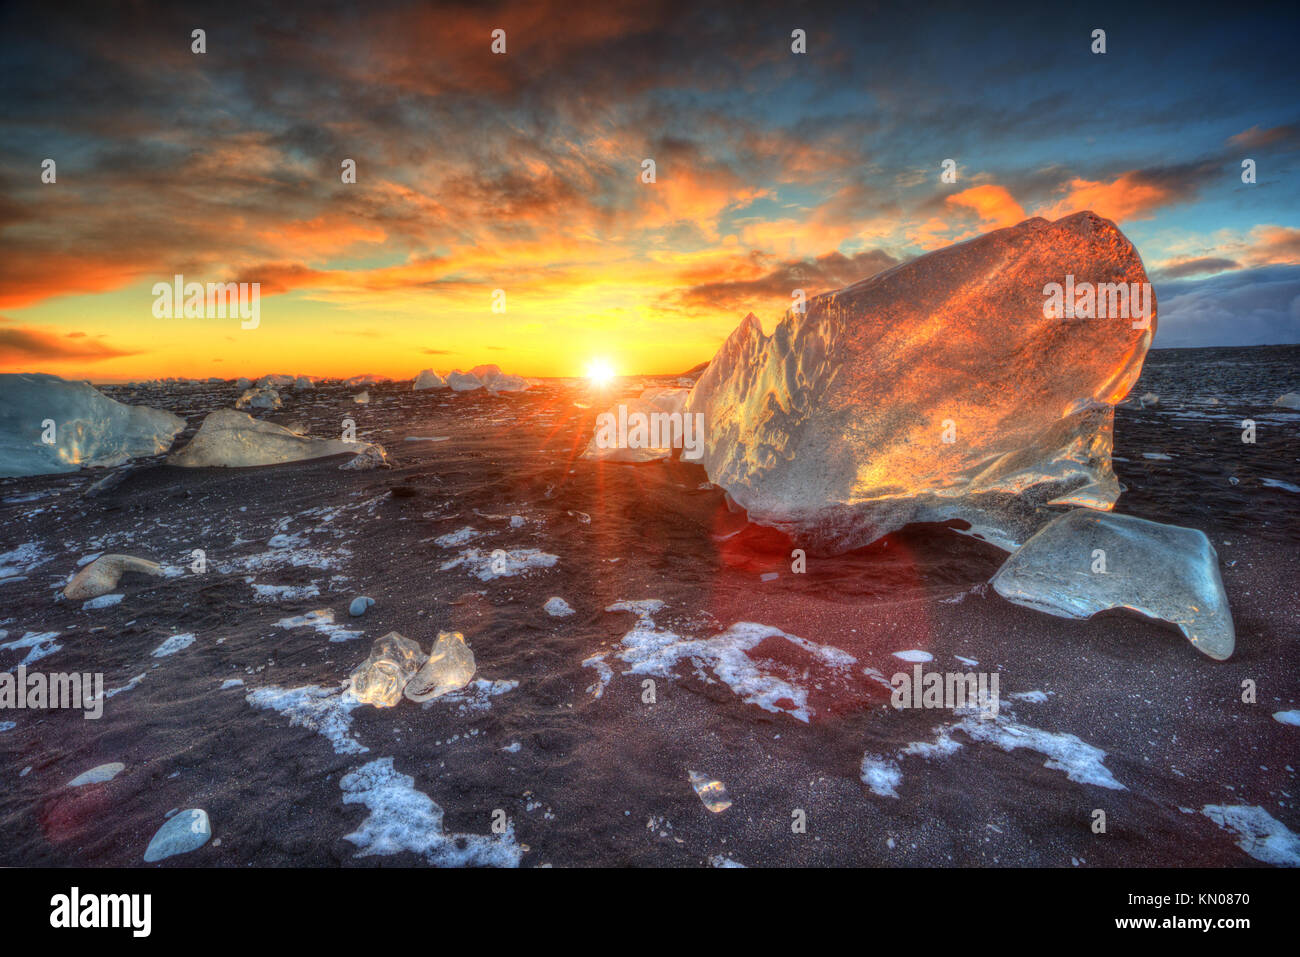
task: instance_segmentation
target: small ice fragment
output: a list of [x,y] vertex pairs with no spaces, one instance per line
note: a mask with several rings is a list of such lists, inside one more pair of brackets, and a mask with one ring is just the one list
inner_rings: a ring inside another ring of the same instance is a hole
[[1291,392],[1282,395],[1274,402],[1274,406],[1284,408],[1296,410],[1300,410],[1300,393]]
[[1278,711],[1271,716],[1280,723],[1286,724],[1300,726],[1300,710]]
[[114,606],[121,602],[125,596],[120,593],[112,594],[102,595],[87,601],[82,606],[83,610],[87,610],[100,609]]
[[438,636],[427,659],[420,670],[405,685],[405,696],[414,701],[425,701],[462,688],[470,682],[474,674],[476,666],[474,655],[460,632],[442,632]]
[[367,596],[359,596],[351,602],[349,609],[349,614],[354,617],[358,617],[364,614],[369,608],[375,604],[374,599]]
[[922,650],[907,650],[893,653],[893,656],[907,662],[918,663],[929,662],[933,660],[933,655]]
[[544,610],[551,616],[564,617],[575,614],[574,610],[562,597],[554,596],[547,600],[544,606]]
[[350,678],[352,693],[359,701],[379,707],[391,707],[397,704],[408,681],[424,664],[427,659],[417,643],[393,631],[376,640],[368,657],[353,673]]
[[171,655],[192,645],[197,637],[192,633],[187,633],[172,636],[165,641],[151,653],[152,657],[160,658]]
[[760,574],[760,581],[765,582],[775,580],[779,578],[779,573],[773,572]]
[[722,782],[712,779],[701,773],[692,770],[688,772],[690,782],[697,795],[708,810],[714,813],[720,813],[730,807],[732,803]]
[[137,572],[155,576],[163,576],[163,571],[159,564],[127,555],[111,554],[102,556],[83,568],[64,589],[64,594],[69,600],[84,601],[106,595],[116,587],[124,573]]

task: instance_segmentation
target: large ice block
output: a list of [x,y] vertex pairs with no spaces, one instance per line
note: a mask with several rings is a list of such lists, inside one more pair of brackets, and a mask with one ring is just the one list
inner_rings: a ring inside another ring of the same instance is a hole
[[245,413],[230,409],[218,409],[206,417],[198,431],[186,446],[168,457],[169,464],[185,467],[238,467],[261,466],[349,453],[354,456],[367,450],[368,444],[307,436],[270,422],[254,419]]
[[[1156,326],[1155,306],[1138,252],[1112,223],[1086,211],[1052,222],[1037,218],[939,250],[807,303],[805,312],[788,311],[769,337],[751,314],[725,342],[690,394],[686,410],[706,413],[705,469],[758,523],[784,528],[803,546],[831,552],[856,548],[910,522],[962,519],[991,542],[1010,551],[1051,517],[1048,502],[1110,509],[1120,492],[1111,465],[1113,407],[1135,384]],[[1064,296],[1077,292],[1068,316],[1087,312],[1084,289],[1096,296],[1101,283],[1100,318],[1060,318]]]
[[1006,561],[990,583],[1006,600],[1060,617],[1085,619],[1105,609],[1126,608],[1176,625],[1198,650],[1217,660],[1226,660],[1235,648],[1235,632],[1214,549],[1202,531],[1086,509],[1072,509],[1043,527]]
[[108,466],[121,464],[130,458],[164,453],[185,425],[185,419],[162,410],[123,404],[105,396],[88,383],[67,381],[51,374],[0,374],[0,477],[21,476],[74,471],[83,466]]

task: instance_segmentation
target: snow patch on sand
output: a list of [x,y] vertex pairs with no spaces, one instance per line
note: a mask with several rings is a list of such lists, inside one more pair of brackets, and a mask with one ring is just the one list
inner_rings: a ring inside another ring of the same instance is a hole
[[896,787],[902,782],[901,770],[897,762],[870,753],[865,753],[861,762],[860,779],[876,794],[883,797],[899,798]]
[[407,851],[422,855],[434,866],[477,866],[518,867],[524,850],[515,841],[513,823],[507,823],[506,831],[500,835],[448,834],[443,831],[443,811],[430,797],[414,788],[414,778],[396,771],[391,756],[372,761],[344,775],[340,782],[344,804],[364,804],[370,812],[356,831],[343,837],[360,847],[357,856],[386,855]]
[[197,636],[192,633],[173,635],[152,651],[151,656],[157,658],[165,657],[187,648],[195,642]]
[[[809,676],[785,665],[768,670],[747,653],[768,639],[779,638],[801,649],[830,669],[847,670],[857,662],[854,657],[834,647],[816,643],[763,624],[739,621],[718,635],[702,639],[688,638],[658,627],[651,616],[664,606],[658,599],[616,602],[606,611],[631,611],[639,616],[635,626],[622,637],[616,657],[628,666],[623,673],[672,678],[683,661],[689,663],[699,679],[709,683],[720,680],[744,701],[774,713],[785,713],[807,723],[813,713],[808,704],[808,688],[796,682]],[[589,690],[599,698],[614,674],[607,660],[608,652],[586,658],[582,665],[597,669],[598,683]]]
[[317,732],[329,740],[336,754],[361,754],[369,750],[351,736],[351,712],[362,704],[355,697],[339,688],[327,688],[311,685],[288,689],[277,686],[268,686],[248,692],[244,698],[253,708],[274,710],[288,718],[291,724]]
[[1251,806],[1206,805],[1200,811],[1221,828],[1236,832],[1238,846],[1251,857],[1262,862],[1279,866],[1300,867],[1300,836],[1290,830],[1261,807]]
[[363,637],[363,631],[350,630],[334,622],[333,610],[329,609],[317,609],[302,615],[285,618],[275,623],[281,628],[312,627],[321,633],[328,635],[331,642],[343,642]]
[[911,755],[932,759],[949,756],[964,745],[951,736],[959,730],[974,742],[991,744],[1008,753],[1021,748],[1035,751],[1046,757],[1045,767],[1064,772],[1071,781],[1117,790],[1127,790],[1104,765],[1106,752],[1069,733],[1046,731],[1023,724],[1004,714],[991,718],[978,717],[969,715],[956,722],[937,728],[935,742],[913,742],[898,752],[898,756]]
[[483,581],[524,574],[534,569],[553,567],[558,560],[558,556],[535,549],[497,549],[490,553],[484,553],[477,549],[470,549],[463,552],[456,558],[442,564],[439,569],[443,571],[454,569],[463,565],[468,567],[472,575]]
[[8,670],[13,671],[15,667],[29,665],[63,648],[53,640],[59,636],[60,632],[53,632],[28,632],[20,639],[10,642],[0,644],[0,650],[16,650],[29,649],[27,654],[23,660]]

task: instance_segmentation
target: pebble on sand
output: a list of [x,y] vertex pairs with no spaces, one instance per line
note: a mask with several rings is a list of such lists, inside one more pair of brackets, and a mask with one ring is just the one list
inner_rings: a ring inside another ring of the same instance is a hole
[[124,764],[120,762],[112,762],[103,764],[84,772],[73,779],[68,783],[68,787],[79,787],[85,785],[110,781],[124,769]]
[[211,837],[211,828],[207,811],[200,809],[188,809],[178,813],[164,824],[156,833],[150,842],[144,854],[144,861],[152,863],[173,856],[193,851],[204,845]]
[[351,602],[349,609],[349,614],[354,617],[358,617],[364,614],[369,608],[375,604],[374,599],[367,596],[359,596]]

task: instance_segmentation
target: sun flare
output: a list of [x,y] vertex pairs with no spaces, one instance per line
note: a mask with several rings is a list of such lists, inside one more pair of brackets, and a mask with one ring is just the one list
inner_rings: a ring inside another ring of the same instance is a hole
[[600,387],[610,384],[615,375],[613,364],[606,358],[595,358],[588,363],[587,370],[588,377],[593,385]]

